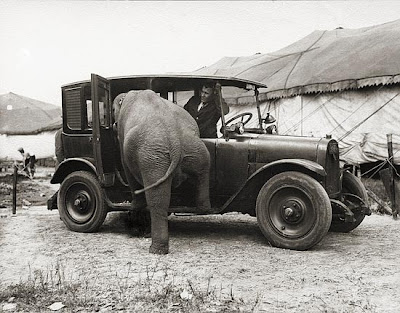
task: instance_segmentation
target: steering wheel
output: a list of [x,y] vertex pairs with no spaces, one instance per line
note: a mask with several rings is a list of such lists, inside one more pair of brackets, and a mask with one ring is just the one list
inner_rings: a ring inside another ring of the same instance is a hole
[[[252,113],[248,112],[243,112],[245,113],[241,113],[237,115],[236,115],[227,121],[226,122],[225,124],[228,126],[228,124],[237,119],[241,118],[241,122],[243,125],[243,126],[247,124],[250,120],[252,117]],[[248,117],[246,121],[243,121],[243,117],[245,116],[249,116]]]

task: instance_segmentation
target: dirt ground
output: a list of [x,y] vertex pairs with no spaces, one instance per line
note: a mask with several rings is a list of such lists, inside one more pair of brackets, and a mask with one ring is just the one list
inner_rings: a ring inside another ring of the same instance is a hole
[[[51,185],[49,182],[54,171],[54,169],[45,167],[37,167],[35,175],[33,179],[30,179],[26,176],[19,174],[17,180],[17,206],[26,208],[33,205],[45,205],[48,198],[58,189],[59,185]],[[0,172],[0,210],[12,207],[13,169],[9,169],[5,172]],[[2,210],[3,214],[8,210]]]
[[113,288],[124,275],[133,280],[148,275],[149,269],[161,275],[167,271],[177,284],[189,281],[194,282],[198,288],[215,288],[223,296],[232,296],[255,304],[253,312],[400,312],[400,220],[394,221],[392,217],[374,214],[366,218],[358,228],[348,234],[330,233],[313,249],[301,252],[274,248],[269,245],[258,228],[256,219],[247,215],[233,214],[202,216],[170,216],[170,254],[162,256],[148,254],[151,239],[133,236],[126,223],[126,213],[110,213],[99,232],[91,234],[70,232],[59,218],[58,211],[48,211],[44,205],[47,199],[58,187],[49,185],[49,174],[45,170],[32,181],[23,180],[27,187],[20,198],[28,200],[32,205],[19,205],[15,217],[11,213],[8,195],[0,193],[0,202],[6,208],[1,208],[0,229],[0,288],[24,280],[36,270],[49,270],[61,263],[66,275],[96,282],[100,288]]

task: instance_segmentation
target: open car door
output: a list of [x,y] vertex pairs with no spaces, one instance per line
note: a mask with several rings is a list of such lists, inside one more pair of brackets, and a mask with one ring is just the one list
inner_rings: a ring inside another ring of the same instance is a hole
[[92,103],[93,125],[93,153],[99,180],[104,187],[110,186],[114,185],[115,179],[115,162],[116,158],[115,154],[118,149],[116,149],[116,141],[113,129],[112,106],[110,88],[110,83],[107,79],[95,74],[91,74],[91,91]]

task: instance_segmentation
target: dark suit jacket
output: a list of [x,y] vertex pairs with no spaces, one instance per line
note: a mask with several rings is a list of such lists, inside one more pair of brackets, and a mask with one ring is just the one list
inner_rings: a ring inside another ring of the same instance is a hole
[[217,131],[216,126],[218,121],[221,116],[221,113],[215,102],[210,102],[198,112],[197,110],[199,105],[201,101],[200,97],[192,96],[184,107],[184,108],[196,121],[198,125],[200,132],[200,138],[217,138]]

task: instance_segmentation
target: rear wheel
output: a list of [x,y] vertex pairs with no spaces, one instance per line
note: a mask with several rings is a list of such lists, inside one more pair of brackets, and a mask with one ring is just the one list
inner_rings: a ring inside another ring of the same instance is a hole
[[332,220],[332,211],[329,198],[323,187],[313,178],[305,174],[298,172],[285,172],[276,175],[267,182],[261,189],[257,198],[256,211],[259,226],[263,234],[272,245],[278,247],[297,250],[305,250],[311,248],[321,240],[327,233]]
[[91,173],[84,171],[77,171],[68,175],[62,183],[59,190],[57,203],[60,216],[63,221],[70,230],[81,232],[94,232],[98,230],[104,221],[107,214],[107,206],[104,200],[102,189],[96,177]]
[[[349,232],[359,226],[364,219],[365,215],[363,207],[368,206],[368,195],[366,190],[360,179],[353,175],[352,173],[346,171],[343,173],[342,188],[342,202],[351,209],[354,215],[354,222],[347,222],[343,219],[334,219],[331,224],[330,231],[337,232]],[[356,197],[352,196],[355,195]]]

